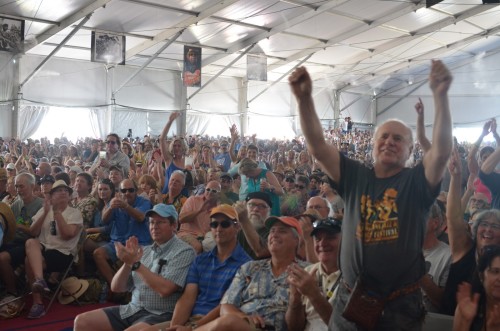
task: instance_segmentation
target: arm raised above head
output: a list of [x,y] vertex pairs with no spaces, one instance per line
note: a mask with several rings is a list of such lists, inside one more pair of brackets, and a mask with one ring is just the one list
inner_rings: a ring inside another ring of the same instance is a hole
[[434,95],[435,112],[433,134],[432,144],[430,149],[424,156],[423,162],[425,169],[425,176],[431,188],[436,188],[440,182],[444,174],[448,160],[451,154],[453,141],[452,136],[452,127],[448,96],[448,91],[452,81],[452,75],[444,64],[438,60],[433,60],[429,79],[430,87]]
[[292,92],[296,98],[299,110],[301,128],[306,139],[308,149],[320,164],[323,170],[336,182],[340,182],[340,157],[338,149],[334,146],[326,143],[321,124],[319,119],[316,113],[312,96],[312,81],[308,72],[304,67],[299,67],[289,76],[289,81]]

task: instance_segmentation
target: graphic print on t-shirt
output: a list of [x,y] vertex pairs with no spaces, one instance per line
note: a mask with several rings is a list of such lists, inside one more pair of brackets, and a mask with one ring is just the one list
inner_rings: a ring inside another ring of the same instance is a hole
[[364,244],[370,244],[393,241],[398,239],[399,233],[398,212],[396,203],[397,191],[393,188],[385,189],[382,199],[374,202],[370,196],[363,194],[361,198],[361,214],[362,220],[357,226],[356,235],[359,240],[363,239],[362,230],[364,227]]

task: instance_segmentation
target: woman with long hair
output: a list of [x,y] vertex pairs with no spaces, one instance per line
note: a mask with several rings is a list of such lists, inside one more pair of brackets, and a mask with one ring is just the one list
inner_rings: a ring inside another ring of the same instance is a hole
[[201,147],[201,151],[199,152],[195,161],[195,168],[198,169],[200,168],[204,170],[207,170],[211,168],[215,168],[217,165],[213,157],[213,153],[208,145],[202,145]]
[[3,198],[2,202],[3,202],[11,206],[17,197],[17,192],[15,186],[15,176],[10,176],[12,177],[8,177],[6,185],[6,191],[7,195]]
[[102,220],[102,215],[109,207],[110,201],[115,197],[115,187],[111,180],[106,178],[100,181],[97,186],[97,209],[95,214],[93,227],[86,229],[87,237],[84,244],[84,253],[92,253],[95,249],[104,245],[109,241],[109,235],[112,223],[104,224]]
[[312,170],[312,160],[307,151],[304,150],[299,153],[298,162],[296,169],[296,173],[299,173],[308,176],[311,174]]
[[[172,173],[176,170],[184,170],[186,166],[186,155],[188,148],[187,144],[183,138],[174,138],[169,144],[167,141],[167,135],[173,123],[181,114],[177,112],[175,112],[170,115],[169,119],[162,132],[159,139],[160,141],[160,145],[161,155],[165,164],[165,173],[162,183],[161,181],[162,194],[168,193],[168,184]],[[183,194],[187,195],[187,191]]]
[[463,283],[459,286],[457,294],[457,307],[455,313],[453,324],[453,331],[491,331],[500,330],[500,246],[493,245],[484,247],[478,261],[477,272],[479,282],[478,286],[479,293],[473,293],[473,285],[467,283]]

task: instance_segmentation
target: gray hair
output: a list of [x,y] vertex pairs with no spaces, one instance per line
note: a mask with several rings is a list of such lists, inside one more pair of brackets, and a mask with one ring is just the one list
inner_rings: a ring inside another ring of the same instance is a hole
[[185,185],[186,179],[186,175],[183,171],[179,170],[174,170],[176,171],[173,171],[170,177],[171,179],[174,174],[180,175],[182,177],[183,185]]
[[36,182],[35,176],[29,173],[20,173],[22,174],[18,174],[15,178],[15,181],[17,181],[21,179],[21,178],[25,178],[24,179],[28,185],[30,185],[34,186]]
[[489,210],[484,210],[477,214],[476,219],[472,227],[472,237],[474,241],[476,241],[478,226],[479,228],[480,223],[491,218],[494,218],[496,222],[500,223],[500,210],[498,209],[491,209]]

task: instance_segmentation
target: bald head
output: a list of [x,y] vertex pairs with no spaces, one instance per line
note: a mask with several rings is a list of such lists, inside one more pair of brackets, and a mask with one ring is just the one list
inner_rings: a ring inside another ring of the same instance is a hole
[[51,173],[51,165],[47,162],[40,162],[38,166],[39,172],[38,170],[38,174],[41,178],[42,177],[46,175],[50,175]]

